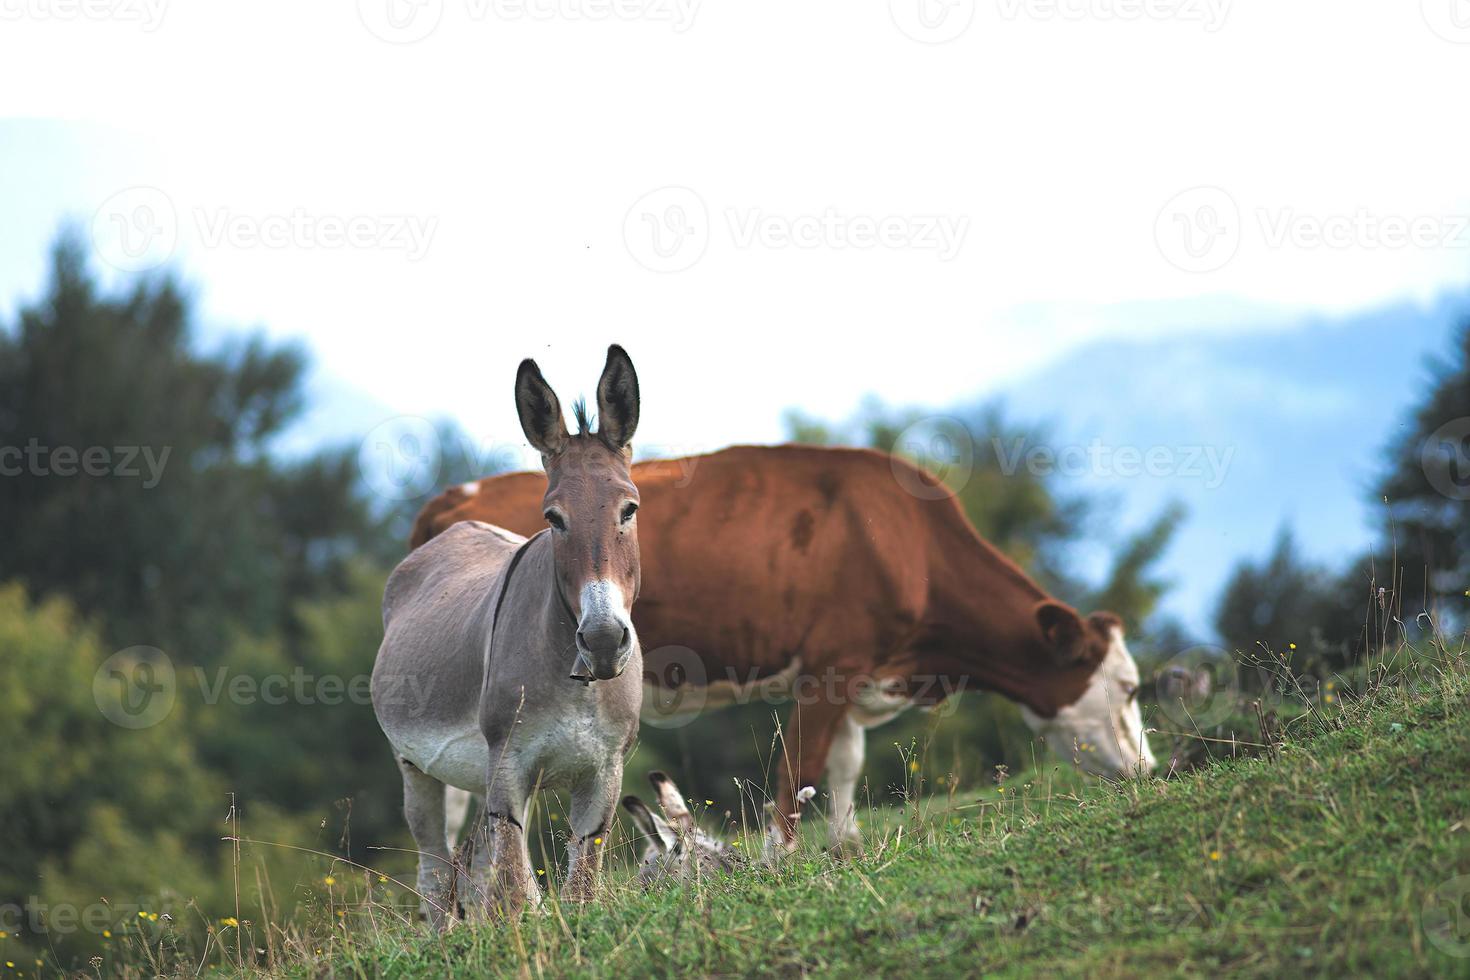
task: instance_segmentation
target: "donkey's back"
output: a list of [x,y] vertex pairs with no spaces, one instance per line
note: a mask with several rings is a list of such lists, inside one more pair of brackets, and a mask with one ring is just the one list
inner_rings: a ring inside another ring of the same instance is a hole
[[372,674],[372,696],[377,717],[397,756],[438,780],[463,789],[483,792],[488,752],[479,725],[479,703],[494,597],[499,594],[498,580],[524,538],[489,524],[463,521],[405,559],[390,576],[384,593],[384,638]]

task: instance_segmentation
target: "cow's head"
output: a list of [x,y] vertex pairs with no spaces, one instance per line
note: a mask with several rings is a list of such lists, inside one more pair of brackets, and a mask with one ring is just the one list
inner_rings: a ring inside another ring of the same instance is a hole
[[1156,763],[1143,728],[1137,697],[1140,683],[1139,669],[1126,646],[1122,621],[1111,613],[1095,613],[1085,619],[1067,605],[1049,600],[1037,604],[1034,614],[1044,652],[1054,668],[1043,691],[1021,710],[1029,725],[1057,755],[1073,759],[1086,771],[1109,778],[1150,772]]

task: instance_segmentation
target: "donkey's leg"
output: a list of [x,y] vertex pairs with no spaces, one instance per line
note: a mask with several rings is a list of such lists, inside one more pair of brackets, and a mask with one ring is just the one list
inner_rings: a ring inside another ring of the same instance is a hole
[[572,838],[569,842],[569,867],[563,895],[568,901],[585,902],[594,898],[611,822],[622,784],[623,769],[620,763],[609,767],[595,778],[574,789],[572,794],[570,819]]
[[765,846],[767,860],[772,860],[795,850],[800,807],[797,796],[802,788],[816,785],[827,765],[829,750],[848,710],[845,703],[833,704],[825,699],[812,704],[796,704],[784,735],[778,772],[777,800]]
[[453,868],[450,851],[447,845],[445,819],[445,785],[424,773],[406,759],[398,758],[404,786],[404,814],[419,853],[416,888],[421,898],[420,914],[437,930],[443,929],[454,911],[448,907]]
[[861,850],[862,841],[855,815],[855,790],[864,762],[865,730],[849,712],[837,724],[827,759],[827,780],[830,792],[829,830],[832,844],[839,850]]
[[451,851],[457,846],[467,815],[472,794],[456,787],[445,785],[446,833],[447,845]]
[[[485,897],[487,911],[493,916],[515,916],[521,912],[529,898],[539,899],[539,891],[534,883],[523,825],[527,813],[529,792],[521,774],[508,767],[497,767],[492,764],[487,782],[484,829],[486,840],[488,888]],[[498,747],[491,746],[491,759],[499,757]]]

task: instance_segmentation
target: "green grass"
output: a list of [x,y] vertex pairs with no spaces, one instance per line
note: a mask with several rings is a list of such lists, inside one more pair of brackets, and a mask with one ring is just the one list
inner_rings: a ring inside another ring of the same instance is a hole
[[1226,760],[1176,779],[1061,793],[1040,776],[978,801],[936,801],[877,820],[865,856],[841,863],[814,852],[780,867],[643,894],[627,885],[626,870],[613,871],[606,902],[586,908],[549,907],[510,925],[471,924],[436,938],[406,926],[359,923],[338,930],[287,969],[296,974],[354,976],[870,974],[928,976],[962,973],[1090,975],[1283,975],[1470,976],[1470,918],[1440,930],[1423,913],[1437,886],[1470,871],[1470,683],[1458,673],[1416,686],[1392,688],[1304,725],[1272,757]]

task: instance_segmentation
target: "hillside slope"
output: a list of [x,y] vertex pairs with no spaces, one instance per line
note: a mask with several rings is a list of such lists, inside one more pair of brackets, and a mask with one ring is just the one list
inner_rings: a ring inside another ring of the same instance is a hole
[[642,896],[617,872],[609,902],[586,910],[552,908],[510,929],[481,925],[458,928],[442,940],[400,930],[350,932],[295,968],[314,975],[712,975],[825,973],[834,975],[1087,974],[1470,976],[1470,920],[1456,885],[1469,885],[1470,845],[1470,732],[1465,725],[1470,686],[1461,675],[1422,688],[1384,691],[1370,704],[1341,709],[1318,723],[1316,733],[1289,738],[1277,757],[1229,760],[1182,778],[1047,798],[1039,782],[956,807],[939,801],[872,838],[865,857],[840,864],[818,854],[780,868]]

